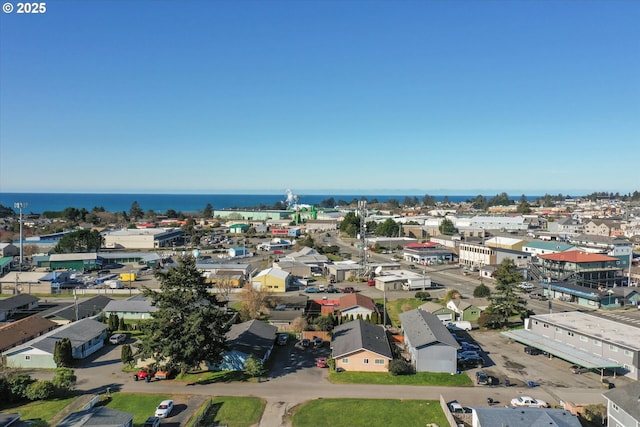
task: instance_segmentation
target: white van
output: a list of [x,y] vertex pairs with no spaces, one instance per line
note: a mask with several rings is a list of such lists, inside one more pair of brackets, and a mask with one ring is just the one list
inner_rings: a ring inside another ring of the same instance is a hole
[[124,343],[125,342],[127,337],[126,336],[125,334],[115,334],[111,336],[109,340],[110,343],[115,345]]

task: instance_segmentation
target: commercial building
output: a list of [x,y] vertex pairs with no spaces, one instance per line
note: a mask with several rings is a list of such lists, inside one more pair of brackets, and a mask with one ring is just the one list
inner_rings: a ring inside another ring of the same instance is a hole
[[108,249],[145,249],[170,248],[177,244],[181,243],[183,239],[183,231],[180,229],[175,229],[171,228],[167,229],[157,228],[159,229],[125,229],[103,233],[104,241],[104,247]]

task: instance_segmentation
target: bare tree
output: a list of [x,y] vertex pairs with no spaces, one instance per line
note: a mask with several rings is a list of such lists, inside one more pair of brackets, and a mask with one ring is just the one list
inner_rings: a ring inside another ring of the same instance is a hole
[[241,316],[244,320],[255,319],[259,317],[266,308],[265,299],[269,294],[268,291],[254,287],[250,282],[244,286],[240,296],[241,296]]

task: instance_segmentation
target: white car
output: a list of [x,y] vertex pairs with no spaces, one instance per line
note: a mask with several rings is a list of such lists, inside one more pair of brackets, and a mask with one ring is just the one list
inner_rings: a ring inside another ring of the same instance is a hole
[[520,396],[511,400],[511,405],[513,406],[526,407],[530,407],[545,408],[549,407],[548,403],[542,400],[536,399],[529,396]]
[[155,412],[155,416],[159,418],[167,418],[170,414],[174,406],[174,404],[173,400],[165,400],[160,403]]

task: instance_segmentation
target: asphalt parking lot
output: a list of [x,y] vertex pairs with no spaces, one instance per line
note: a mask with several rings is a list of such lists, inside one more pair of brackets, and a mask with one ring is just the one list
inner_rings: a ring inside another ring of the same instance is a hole
[[320,357],[329,357],[330,351],[327,341],[320,347],[303,347],[298,340],[290,338],[286,346],[275,346],[272,356],[272,363],[270,371],[269,378],[276,378],[292,374],[296,374],[296,381],[303,383],[314,383],[328,377],[328,369],[324,368],[320,368],[316,366],[316,360]]

